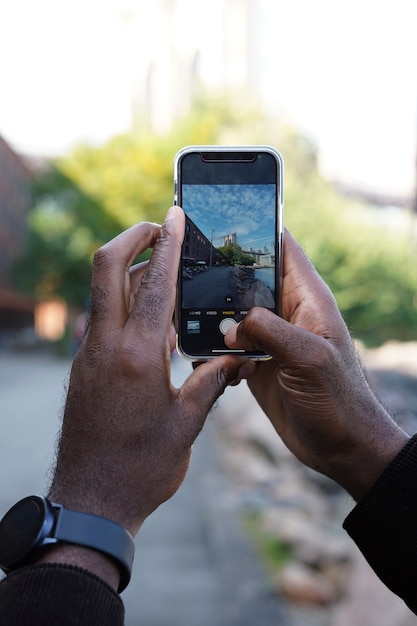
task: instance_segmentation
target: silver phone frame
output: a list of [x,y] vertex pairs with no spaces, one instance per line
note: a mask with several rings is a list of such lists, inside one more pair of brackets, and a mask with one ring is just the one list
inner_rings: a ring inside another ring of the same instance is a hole
[[[276,263],[278,270],[276,274],[277,315],[281,315],[282,311],[283,254],[284,236],[284,198],[283,191],[284,169],[284,162],[281,153],[274,146],[266,145],[254,144],[252,145],[189,145],[182,148],[177,152],[174,158],[174,205],[178,205],[178,195],[179,185],[181,184],[179,163],[184,155],[196,152],[268,152],[275,158],[278,163],[278,168],[279,176],[277,183],[279,188],[277,196],[276,244],[278,256],[278,263]],[[197,355],[190,355],[186,353],[181,349],[179,339],[180,319],[182,304],[179,297],[179,291],[177,286],[177,297],[175,313],[176,339],[176,349],[180,356],[189,361],[203,361],[215,358],[220,355],[209,354],[205,356]],[[261,361],[271,360],[271,356],[266,354],[255,356],[246,355],[241,352],[226,349],[223,353],[233,355],[244,356],[252,360]],[[178,281],[181,281],[180,264],[178,275]]]

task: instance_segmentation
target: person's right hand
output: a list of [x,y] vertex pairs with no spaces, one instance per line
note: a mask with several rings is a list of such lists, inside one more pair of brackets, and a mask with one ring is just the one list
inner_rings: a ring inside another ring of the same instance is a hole
[[375,396],[367,381],[349,333],[340,313],[333,295],[291,235],[286,233],[284,249],[284,272],[282,298],[283,318],[279,317],[267,309],[253,308],[242,322],[228,331],[225,340],[229,347],[250,350],[261,350],[271,355],[273,360],[257,364],[256,371],[248,380],[248,385],[260,405],[289,449],[305,464],[337,481],[357,499],[365,493],[407,441],[407,436],[394,422]]
[[[117,523],[135,535],[146,518],[163,502],[170,498],[180,486],[188,468],[192,446],[213,404],[228,385],[239,380],[252,370],[253,364],[241,357],[224,355],[203,364],[186,379],[180,388],[174,388],[170,377],[171,353],[175,344],[173,321],[178,270],[184,231],[184,215],[180,207],[171,207],[162,226],[146,222],[133,226],[96,251],[93,262],[91,316],[86,335],[73,362],[55,470],[49,494],[50,499],[74,510],[102,516]],[[58,544],[41,557],[43,561],[69,563],[89,569],[118,589],[118,571],[106,556],[78,546]],[[148,248],[153,249],[150,261],[132,265],[137,256]]]

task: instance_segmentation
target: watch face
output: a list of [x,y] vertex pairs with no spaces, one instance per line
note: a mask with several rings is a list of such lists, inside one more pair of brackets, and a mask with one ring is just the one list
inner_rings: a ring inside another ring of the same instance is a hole
[[42,531],[47,514],[47,507],[44,498],[33,496],[22,500],[12,507],[0,522],[0,567],[6,570],[14,564],[25,558],[32,549],[38,545],[39,541],[43,536]]

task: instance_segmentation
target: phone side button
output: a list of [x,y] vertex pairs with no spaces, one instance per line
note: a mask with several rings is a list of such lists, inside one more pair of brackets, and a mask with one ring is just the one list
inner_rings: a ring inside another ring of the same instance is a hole
[[225,335],[229,329],[238,323],[232,318],[225,318],[220,322],[219,327],[220,330],[223,335]]

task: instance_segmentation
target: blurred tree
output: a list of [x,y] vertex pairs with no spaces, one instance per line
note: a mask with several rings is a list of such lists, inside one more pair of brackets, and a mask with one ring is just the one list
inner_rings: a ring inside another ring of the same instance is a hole
[[236,108],[224,97],[215,98],[202,94],[196,101],[191,113],[177,123],[169,133],[160,135],[150,131],[146,124],[138,120],[132,133],[115,137],[101,147],[83,145],[67,156],[54,162],[50,172],[36,184],[36,202],[30,216],[31,235],[27,252],[19,267],[18,276],[20,284],[40,295],[59,295],[80,306],[88,294],[91,258],[94,250],[123,229],[141,220],[162,221],[167,208],[173,201],[173,158],[178,149],[187,144],[273,144],[282,152],[285,164],[284,189],[287,225],[301,243],[334,293],[349,325],[357,336],[376,342],[390,337],[403,338],[415,337],[416,321],[416,269],[410,242],[406,234],[377,227],[371,222],[369,210],[342,198],[318,174],[316,145],[280,119],[264,116],[250,100]]
[[332,290],[347,322],[354,335],[369,343],[379,343],[392,338],[407,340],[416,339],[417,317],[417,268],[415,262],[415,243],[411,234],[400,229],[388,229],[376,220],[376,211],[351,199],[346,199],[337,194],[331,185],[319,177],[316,165],[308,166],[309,157],[294,163],[290,155],[285,184],[286,223],[311,258],[317,269]]
[[[54,160],[48,172],[36,181],[34,191],[35,203],[29,218],[30,235],[26,253],[16,268],[15,277],[20,287],[41,297],[62,296],[70,303],[81,307],[88,296],[92,255],[97,248],[124,229],[139,221],[147,220],[162,222],[167,209],[173,203],[173,158],[177,150],[187,143],[218,143],[219,130],[238,124],[239,117],[224,99],[208,100],[202,98],[195,106],[191,115],[180,121],[170,133],[162,135],[151,132],[145,123],[137,121],[133,132],[115,137],[101,147],[82,145],[63,158]],[[142,258],[150,256],[148,251]]]
[[23,290],[31,292],[42,298],[64,297],[68,302],[82,306],[88,296],[91,271],[91,260],[94,250],[121,228],[119,223],[104,211],[102,205],[91,196],[87,194],[56,164],[51,164],[49,171],[34,182],[34,194],[35,202],[28,218],[29,238],[25,253],[15,268],[15,280]]

